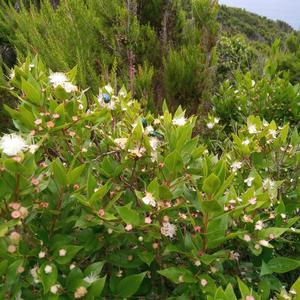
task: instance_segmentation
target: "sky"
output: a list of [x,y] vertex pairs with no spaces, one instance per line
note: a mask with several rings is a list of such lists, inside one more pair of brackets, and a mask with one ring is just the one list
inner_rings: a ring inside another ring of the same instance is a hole
[[271,19],[277,20],[277,19],[285,21],[293,27],[298,30],[300,29],[300,0],[219,0],[219,4],[225,4],[229,6],[244,8],[249,11],[256,13],[260,15],[265,16]]

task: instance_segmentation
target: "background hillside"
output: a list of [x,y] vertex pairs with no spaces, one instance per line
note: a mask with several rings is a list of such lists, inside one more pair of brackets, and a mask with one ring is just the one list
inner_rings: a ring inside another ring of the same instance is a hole
[[275,21],[269,19],[247,11],[244,9],[229,7],[224,5],[220,5],[218,19],[221,25],[221,31],[225,32],[229,35],[244,34],[248,39],[257,41],[269,44],[269,45],[273,43],[275,39],[279,38],[285,40],[289,34],[295,31],[290,25],[284,22],[279,20]]

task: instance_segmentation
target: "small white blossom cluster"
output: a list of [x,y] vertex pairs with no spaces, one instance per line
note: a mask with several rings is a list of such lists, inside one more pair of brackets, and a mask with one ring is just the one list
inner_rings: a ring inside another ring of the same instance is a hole
[[58,88],[56,87],[60,86],[68,93],[74,92],[78,91],[78,88],[70,82],[65,73],[59,72],[54,72],[56,73],[52,73],[49,77],[50,82],[54,88]]
[[207,127],[210,129],[211,129],[216,125],[219,123],[220,119],[216,117],[215,116],[212,120],[207,123]]
[[142,201],[147,205],[149,205],[153,207],[156,207],[156,203],[155,199],[152,194],[152,193],[147,192],[145,196],[145,197],[142,198]]
[[173,238],[176,234],[176,227],[175,225],[168,222],[163,222],[163,224],[161,228],[161,234],[167,237]]
[[0,141],[0,148],[3,152],[4,153],[9,156],[15,156],[19,153],[23,151],[27,150],[28,146],[24,139],[20,136],[17,135],[13,133],[14,134],[7,134],[2,137]]

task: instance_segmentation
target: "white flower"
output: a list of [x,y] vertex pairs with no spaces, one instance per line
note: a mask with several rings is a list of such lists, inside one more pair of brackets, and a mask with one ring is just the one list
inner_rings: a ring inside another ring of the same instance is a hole
[[150,133],[150,132],[154,131],[154,128],[150,125],[146,127],[145,130],[146,133]]
[[268,247],[270,246],[269,242],[265,240],[260,240],[259,243],[261,246]]
[[137,147],[134,149],[129,149],[128,152],[134,155],[139,158],[143,156],[143,155],[146,151],[147,150],[143,147]]
[[275,182],[268,178],[264,180],[263,183],[263,188],[266,189],[270,189],[274,188],[275,184]]
[[30,269],[30,274],[31,274],[33,278],[35,283],[38,283],[39,282],[37,270],[38,270],[38,268],[36,265],[34,268]]
[[199,260],[198,260],[194,262],[194,265],[198,267],[199,266],[201,265],[201,261]]
[[234,172],[235,172],[242,167],[242,162],[235,161],[237,162],[232,163],[231,167],[233,171]]
[[46,265],[44,269],[44,271],[46,274],[50,274],[52,271],[52,266],[48,265]]
[[69,269],[71,270],[75,268],[76,266],[74,263],[70,265]]
[[111,94],[113,93],[113,89],[110,84],[107,85],[103,88],[110,94]]
[[264,225],[262,221],[260,220],[256,222],[255,226],[255,230],[259,230],[259,231],[263,229]]
[[277,134],[276,130],[271,129],[268,131],[269,135],[273,136],[271,137],[275,139],[277,135]]
[[255,85],[255,81],[253,80],[251,82],[253,88]]
[[66,255],[67,251],[64,249],[60,249],[59,252],[59,256],[63,257],[64,256]]
[[40,253],[39,251],[38,257],[40,258],[44,258],[46,255],[47,254],[43,251],[41,251]]
[[251,187],[252,183],[255,178],[253,177],[248,177],[248,178],[243,181],[247,184],[248,187]]
[[91,284],[99,279],[99,278],[96,273],[91,272],[89,275],[84,278],[84,281],[90,284]]
[[245,234],[243,238],[246,242],[250,242],[251,240],[251,239],[250,235],[246,234]]
[[201,281],[200,282],[203,287],[205,287],[208,283],[209,282],[205,279],[201,279]]
[[186,124],[186,118],[184,117],[177,118],[179,117],[175,118],[174,118],[172,122],[174,126],[175,125],[178,126],[182,126]]
[[87,289],[83,286],[79,286],[81,287],[77,288],[74,294],[74,296],[76,299],[81,298],[86,295],[87,291]]
[[176,235],[176,227],[175,225],[168,222],[163,222],[163,226],[161,228],[161,234],[168,237],[173,238],[174,235]]
[[23,151],[27,149],[27,145],[25,141],[22,137],[17,135],[13,133],[14,134],[7,134],[2,137],[0,141],[0,149],[2,149],[3,153],[4,153],[9,156],[14,156]]
[[147,192],[145,197],[142,198],[142,201],[147,205],[149,205],[153,207],[156,207],[156,202],[152,194],[148,192]]
[[248,127],[248,132],[251,134],[259,133],[258,132],[256,128],[256,125],[252,124],[251,123]]
[[151,161],[154,162],[158,160],[158,156],[156,151],[152,151],[151,154]]
[[217,124],[219,123],[220,119],[220,118],[215,117],[214,119],[214,123]]
[[115,144],[121,149],[125,149],[128,139],[126,138],[116,138],[114,141]]
[[158,148],[159,144],[159,139],[155,137],[151,137],[149,140],[150,145],[153,150],[156,150]]
[[57,294],[58,290],[59,290],[60,286],[59,284],[54,284],[56,285],[52,285],[50,288],[50,292],[54,294]]
[[50,82],[53,86],[55,88],[60,85],[62,86],[65,82],[68,82],[68,78],[67,77],[64,73],[60,72],[57,72],[53,73],[49,76]]
[[9,79],[12,80],[15,78],[15,70],[12,70],[9,76]]
[[36,145],[33,144],[28,146],[29,150],[30,153],[34,154],[39,147],[40,146]]
[[250,198],[248,201],[249,204],[254,205],[256,204],[256,197],[252,197],[254,198]]
[[70,82],[63,82],[61,85],[67,93],[75,92],[79,90],[78,89],[77,86],[74,85]]
[[250,140],[249,139],[245,139],[242,143],[242,145],[246,145],[245,146],[249,144],[250,142]]
[[210,130],[211,129],[214,127],[214,123],[210,122],[208,124],[207,122],[207,126]]

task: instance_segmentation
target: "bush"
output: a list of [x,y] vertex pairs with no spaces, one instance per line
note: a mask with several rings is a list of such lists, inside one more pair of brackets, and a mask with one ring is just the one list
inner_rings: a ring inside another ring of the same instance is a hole
[[274,120],[277,122],[290,122],[294,124],[298,124],[300,116],[300,84],[291,84],[287,73],[282,74],[276,71],[276,63],[267,64],[265,70],[265,74],[258,78],[250,72],[245,73],[235,73],[235,80],[232,84],[229,80],[225,80],[220,86],[219,90],[214,97],[213,101],[215,112],[227,125],[234,122],[244,122],[249,114],[257,114],[269,121]]
[[224,152],[218,156],[208,152],[198,136],[192,135],[196,117],[186,118],[180,107],[172,117],[165,104],[162,116],[154,116],[141,110],[140,104],[132,99],[124,88],[116,92],[109,84],[100,89],[99,95],[88,99],[75,84],[76,68],[68,73],[49,73],[37,58],[15,68],[11,82],[15,96],[20,100],[17,110],[6,107],[14,121],[17,131],[1,138],[0,181],[1,214],[0,237],[0,299],[98,299],[102,298],[113,299],[137,297],[151,299],[269,299],[275,295],[279,300],[300,290],[297,269],[299,265],[299,220],[298,214],[300,186],[300,167],[299,134],[288,126],[278,127],[274,122],[268,123],[252,116],[224,146]]

